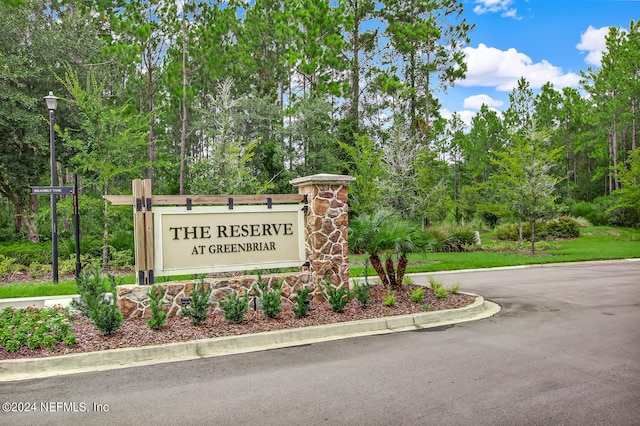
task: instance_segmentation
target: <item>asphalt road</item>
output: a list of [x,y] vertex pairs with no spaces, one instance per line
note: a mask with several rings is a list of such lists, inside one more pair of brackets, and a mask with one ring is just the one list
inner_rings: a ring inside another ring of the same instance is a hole
[[[10,402],[18,412],[0,412],[0,425],[54,424],[299,425],[640,425],[640,262],[616,261],[433,275],[450,285],[458,281],[463,291],[476,292],[501,305],[503,310],[493,318],[436,329],[359,338],[269,351],[150,366],[0,384],[0,402]],[[413,278],[416,282],[427,281],[425,276]]]

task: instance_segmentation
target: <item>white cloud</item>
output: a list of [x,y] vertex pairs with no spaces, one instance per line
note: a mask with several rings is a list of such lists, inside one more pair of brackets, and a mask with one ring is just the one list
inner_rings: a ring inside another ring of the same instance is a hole
[[[455,112],[459,117],[466,127],[471,127],[473,117],[478,113],[470,110],[462,110]],[[442,108],[440,112],[441,117],[448,120],[453,116],[453,112],[446,108]]]
[[579,85],[580,76],[574,73],[564,74],[561,68],[554,66],[546,60],[536,63],[528,56],[512,48],[504,51],[481,44],[476,48],[468,47],[463,49],[466,57],[468,67],[465,79],[457,83],[462,86],[471,86],[494,87],[500,91],[510,91],[517,86],[517,82],[522,76],[530,83],[532,88],[538,88],[550,81],[556,88],[560,88]]
[[600,66],[603,53],[606,49],[606,37],[609,32],[609,27],[604,27],[597,29],[591,26],[589,26],[585,32],[581,34],[581,42],[575,47],[582,52],[587,52],[585,59],[586,64]]
[[480,109],[483,104],[489,107],[498,107],[502,106],[505,102],[498,100],[494,99],[489,96],[485,94],[476,95],[470,96],[464,99],[463,106],[464,108],[468,108],[476,110],[480,110]]
[[510,7],[514,0],[478,0],[474,3],[478,4],[473,10],[475,14],[481,15],[487,13],[497,13],[501,12],[501,17],[508,17],[516,19],[520,19],[517,14],[517,9]]

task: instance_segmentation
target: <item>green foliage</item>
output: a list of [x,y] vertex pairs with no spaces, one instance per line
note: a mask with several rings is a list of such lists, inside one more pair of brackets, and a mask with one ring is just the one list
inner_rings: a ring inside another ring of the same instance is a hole
[[436,280],[432,277],[430,275],[429,279],[429,283],[431,286],[437,298],[446,298],[449,296],[449,292],[444,288],[444,283]]
[[148,326],[153,329],[161,329],[165,325],[167,318],[167,314],[163,310],[163,300],[165,293],[165,288],[160,285],[154,285],[149,288],[148,294],[150,301],[151,317],[147,321]]
[[354,280],[353,285],[354,286],[353,295],[360,303],[363,308],[367,306],[370,301],[371,297],[371,286],[366,282],[363,283],[358,280]]
[[432,311],[435,309],[429,304],[427,303],[422,306],[423,310],[427,312]]
[[95,308],[91,313],[91,320],[99,330],[105,335],[110,335],[119,330],[124,319],[122,312],[120,312],[115,301],[115,291],[113,291],[111,300],[97,304]]
[[347,304],[352,296],[351,292],[347,288],[343,287],[345,286],[337,288],[332,285],[330,276],[326,276],[326,282],[320,290],[321,293],[330,306],[333,311],[339,313],[343,312]]
[[260,308],[263,312],[264,316],[268,318],[275,318],[280,314],[282,307],[281,295],[282,293],[282,282],[275,281],[277,282],[269,289],[268,283],[259,276],[256,283],[259,289],[259,302]]
[[19,271],[23,269],[22,265],[17,264],[15,259],[0,254],[0,278],[4,278],[11,274]]
[[[379,210],[374,215],[362,214],[350,222],[349,230],[350,240],[350,248],[354,253],[363,252],[369,253],[369,261],[384,285],[398,286],[402,283],[406,269],[408,259],[407,254],[412,252],[425,251],[430,245],[432,241],[420,228],[417,224],[404,220],[398,215],[388,210]],[[385,266],[383,266],[379,256],[385,256]],[[398,259],[396,268],[392,259]]]
[[387,288],[387,294],[383,299],[383,304],[388,307],[392,307],[395,306],[396,302],[395,296],[393,293],[391,287]]
[[35,278],[40,278],[47,274],[47,272],[51,271],[51,265],[47,265],[39,263],[40,262],[32,262],[27,268],[30,277]]
[[34,262],[46,263],[51,261],[51,255],[52,251],[51,247],[51,243],[14,242],[7,244],[0,244],[0,254],[8,258],[13,258],[17,264],[28,265]]
[[417,287],[411,292],[410,297],[413,302],[418,303],[422,303],[424,299],[424,295],[425,295],[423,287]]
[[123,269],[132,268],[134,265],[134,260],[133,251],[128,249],[120,251],[114,249],[110,251],[110,258],[108,263],[109,267],[119,269]]
[[296,317],[297,318],[303,318],[308,315],[309,307],[309,302],[307,299],[311,291],[309,287],[303,287],[298,293],[296,297],[296,304],[292,305],[292,310]]
[[115,290],[117,285],[116,278],[108,274],[106,282],[101,278],[100,271],[97,267],[95,270],[84,270],[76,280],[76,284],[78,289],[79,299],[72,301],[71,306],[79,311],[82,315],[86,317],[105,335],[110,335],[116,332],[120,328],[124,318],[122,314],[117,307]]
[[426,230],[425,233],[432,238],[435,242],[433,245],[433,250],[437,252],[460,252],[471,251],[477,244],[475,230],[464,227],[439,227]]
[[459,283],[455,283],[451,288],[450,290],[451,294],[458,294],[459,292],[460,285]]
[[[191,301],[188,306],[181,309],[183,316],[191,318],[191,324],[198,326],[205,322],[208,316],[208,311],[212,304],[211,295],[213,288],[205,284],[204,279],[200,279],[194,286],[194,288],[190,295]],[[208,287],[207,291],[204,287]]]
[[379,149],[371,138],[367,136],[356,135],[353,146],[339,141],[340,146],[348,155],[347,168],[350,175],[357,179],[349,187],[350,197],[349,203],[350,211],[356,216],[362,213],[375,211],[379,205],[381,192],[378,180],[382,173],[382,168],[381,153]]
[[0,316],[0,347],[4,347],[9,352],[15,352],[25,345],[30,349],[48,348],[53,350],[59,342],[72,347],[76,342],[76,337],[70,323],[71,316],[68,309],[59,307],[46,308],[38,308],[32,307],[21,309],[7,307],[2,310]]
[[225,299],[219,302],[220,307],[224,312],[225,319],[234,324],[238,324],[244,321],[244,317],[248,310],[248,292],[245,292],[243,296],[239,297],[233,293],[229,293]]
[[579,225],[577,221],[569,217],[560,217],[559,219],[546,222],[544,225],[544,228],[548,235],[554,238],[561,238],[565,239],[574,238],[578,238],[580,235],[580,229]]

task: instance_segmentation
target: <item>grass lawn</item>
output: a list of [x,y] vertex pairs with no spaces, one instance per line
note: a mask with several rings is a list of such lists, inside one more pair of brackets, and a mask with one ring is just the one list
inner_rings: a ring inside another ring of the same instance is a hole
[[[482,234],[484,251],[457,253],[435,253],[411,254],[407,273],[432,272],[447,270],[474,269],[507,266],[614,259],[640,258],[640,230],[609,227],[591,227],[581,229],[581,237],[573,240],[557,241],[542,244],[546,249],[537,249],[535,257],[528,250],[512,251],[491,251],[492,232]],[[19,282],[0,285],[0,298],[30,297],[77,294],[75,281],[71,280],[54,285],[50,282]],[[352,277],[365,276],[365,255],[351,255],[350,259],[351,265],[350,269]],[[135,283],[135,277],[130,275],[119,277],[126,284]],[[375,272],[369,266],[367,275],[374,276]],[[524,243],[527,250],[530,244]],[[185,277],[173,277],[184,279]]]

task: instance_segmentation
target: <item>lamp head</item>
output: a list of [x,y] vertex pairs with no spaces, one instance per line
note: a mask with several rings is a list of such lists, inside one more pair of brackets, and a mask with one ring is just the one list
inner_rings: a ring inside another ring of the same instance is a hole
[[50,91],[48,96],[45,96],[44,98],[46,102],[48,110],[53,111],[55,111],[57,107],[58,98],[53,95],[53,92]]

